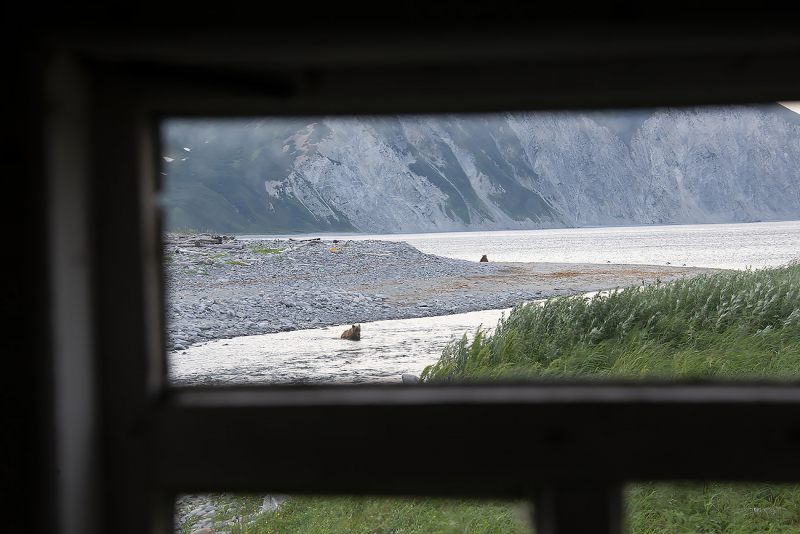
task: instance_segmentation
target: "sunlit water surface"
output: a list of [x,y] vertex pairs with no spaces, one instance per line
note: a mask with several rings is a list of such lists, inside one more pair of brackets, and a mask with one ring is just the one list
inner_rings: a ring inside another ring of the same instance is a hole
[[[419,375],[425,366],[435,362],[446,344],[467,332],[473,333],[481,325],[492,328],[505,310],[492,310],[443,317],[382,321],[362,324],[362,341],[356,342],[339,339],[344,327],[297,331],[221,340],[190,348],[182,353],[170,354],[169,375],[172,383],[178,385],[213,385],[251,384],[400,382],[403,373]],[[379,239],[405,241],[424,252],[475,261],[486,253],[491,261],[642,264],[662,265],[666,264],[735,269],[758,268],[782,265],[800,257],[800,221],[766,223],[630,227],[384,235],[321,235],[326,239]]]
[[378,321],[362,324],[362,339],[358,341],[343,340],[339,336],[346,327],[336,327],[269,334],[221,340],[190,348],[181,354],[172,355],[169,370],[171,382],[177,385],[234,385],[264,383],[282,384],[315,383],[329,383],[400,382],[402,374],[420,375],[425,366],[435,362],[446,344],[468,330],[472,332],[481,325],[494,326],[501,315],[502,310],[490,310],[432,318]]
[[800,257],[800,221],[760,223],[581,228],[533,230],[460,232],[386,235],[314,234],[328,239],[375,239],[404,241],[424,252],[447,257],[476,261],[485,253],[492,262],[529,262],[666,265],[665,264],[732,269],[761,268],[783,265]]

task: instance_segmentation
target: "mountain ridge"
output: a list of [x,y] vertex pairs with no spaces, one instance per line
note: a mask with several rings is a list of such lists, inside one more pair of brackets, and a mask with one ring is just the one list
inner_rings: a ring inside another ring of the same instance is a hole
[[625,113],[606,111],[529,112],[463,116],[417,116],[264,118],[216,121],[173,119],[162,124],[164,190],[161,195],[168,229],[191,228],[229,233],[279,234],[329,232],[389,233],[586,226],[786,220],[800,217],[800,116],[776,103],[747,106],[643,109]]

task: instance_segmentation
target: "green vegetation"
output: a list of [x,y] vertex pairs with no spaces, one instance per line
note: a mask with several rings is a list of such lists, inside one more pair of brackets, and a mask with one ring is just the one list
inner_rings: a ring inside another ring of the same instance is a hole
[[[460,501],[443,499],[367,497],[292,497],[276,511],[261,513],[262,495],[212,495],[212,501],[217,510],[214,516],[216,528],[233,534],[304,533],[469,533],[525,533],[534,531],[528,521],[530,510],[525,502],[512,503],[491,501]],[[672,484],[643,483],[629,485],[625,492],[625,508],[626,532],[638,534],[675,533],[713,533],[742,534],[756,532],[796,533],[800,524],[800,485],[690,483]],[[186,534],[194,530],[195,521],[188,521],[179,531]]]
[[674,532],[689,533],[699,532],[710,533],[743,534],[757,532],[797,533],[800,528],[800,485],[732,484],[707,483],[661,484],[647,483],[632,485],[626,490],[626,532],[640,534],[670,533]]
[[[515,533],[534,532],[528,521],[531,512],[526,502],[460,501],[443,499],[367,497],[292,497],[276,511],[261,513],[262,495],[211,495],[216,511],[214,518],[217,528],[234,534],[311,533],[345,532],[350,533]],[[733,534],[757,532],[794,533],[800,525],[800,485],[689,483],[671,484],[642,483],[629,485],[625,491],[626,532],[640,534],[704,532]],[[194,521],[188,521],[180,530],[181,534],[187,534],[194,529]]]
[[[511,505],[504,503],[484,501],[456,501],[439,499],[324,497],[294,497],[282,504],[279,510],[260,514],[262,496],[240,496],[233,499],[220,499],[216,504],[218,511],[214,518],[216,524],[232,520],[232,525],[224,529],[232,534],[303,533],[313,534],[344,533],[445,533],[506,534],[530,532],[530,526],[524,523],[528,513],[526,504]],[[192,524],[186,524],[181,530],[182,534],[191,532]]]
[[237,260],[233,260],[225,262],[228,265],[247,266],[248,264],[245,263]]
[[533,303],[515,307],[508,316],[501,319],[493,333],[480,329],[470,341],[467,335],[446,347],[440,360],[423,371],[422,379],[429,381],[492,379],[634,379],[645,378],[668,379],[797,379],[800,375],[800,263],[784,267],[759,271],[726,272],[646,287],[633,287],[595,298],[567,297],[552,299],[542,305]]
[[251,250],[252,253],[265,253],[276,254],[284,251],[285,249],[284,248],[276,249],[261,247],[256,247]]
[[[427,382],[484,379],[716,379],[797,379],[800,375],[800,263],[761,271],[727,272],[643,288],[634,287],[596,298],[564,297],[549,300],[542,305],[529,304],[516,307],[499,322],[493,333],[479,329],[471,340],[466,336],[446,347],[439,362],[425,369],[423,377]],[[626,491],[627,533],[712,532],[716,533],[797,532],[800,527],[800,485],[706,484],[632,484]]]
[[181,270],[180,272],[185,275],[196,275],[209,276],[211,275],[207,272],[202,270]]

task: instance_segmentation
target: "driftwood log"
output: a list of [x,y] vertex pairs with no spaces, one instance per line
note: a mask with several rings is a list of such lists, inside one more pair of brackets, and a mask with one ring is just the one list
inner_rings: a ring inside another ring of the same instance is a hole
[[168,246],[174,246],[177,248],[205,248],[230,249],[242,250],[245,245],[230,243],[230,241],[235,241],[235,236],[216,236],[208,234],[189,235],[167,234],[164,238],[164,244]]

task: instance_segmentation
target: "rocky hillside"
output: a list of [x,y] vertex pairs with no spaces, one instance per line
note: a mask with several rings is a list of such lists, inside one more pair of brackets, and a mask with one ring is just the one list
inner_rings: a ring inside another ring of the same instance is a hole
[[800,219],[800,116],[775,103],[754,106],[645,109],[626,112],[559,112],[464,116],[394,116],[343,118],[316,117],[287,119],[267,118],[219,121],[173,120],[163,123],[163,198],[169,229],[191,228],[229,233],[363,232],[380,233],[667,223],[735,222]]

